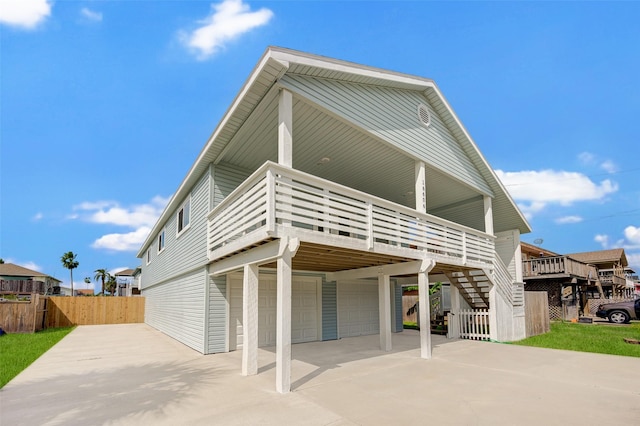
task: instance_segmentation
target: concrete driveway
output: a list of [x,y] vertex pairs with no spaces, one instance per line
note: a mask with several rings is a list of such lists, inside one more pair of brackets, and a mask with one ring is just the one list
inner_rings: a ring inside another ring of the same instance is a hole
[[259,375],[250,377],[240,376],[241,352],[203,356],[144,324],[79,327],[0,391],[0,425],[189,425],[193,424],[278,425],[408,425],[412,424],[531,425],[637,424],[640,417],[640,360],[634,358],[522,347],[510,345],[447,339],[434,335],[434,359],[419,360],[419,336],[414,330],[393,335],[394,352],[384,353],[378,349],[378,336],[293,345],[292,392],[284,396],[275,392],[275,355],[273,350],[260,350]]

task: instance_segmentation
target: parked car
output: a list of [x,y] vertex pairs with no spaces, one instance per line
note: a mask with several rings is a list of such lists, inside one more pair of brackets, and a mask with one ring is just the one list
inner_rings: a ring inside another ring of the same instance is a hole
[[640,298],[638,298],[634,301],[629,301],[605,304],[599,306],[596,316],[608,319],[610,322],[620,324],[627,323],[632,319],[640,319]]

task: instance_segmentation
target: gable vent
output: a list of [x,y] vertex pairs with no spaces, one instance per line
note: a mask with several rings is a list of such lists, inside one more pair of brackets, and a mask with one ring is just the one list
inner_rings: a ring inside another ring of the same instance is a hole
[[419,104],[418,107],[418,118],[422,125],[428,128],[430,126],[431,122],[431,114],[428,108],[423,104]]

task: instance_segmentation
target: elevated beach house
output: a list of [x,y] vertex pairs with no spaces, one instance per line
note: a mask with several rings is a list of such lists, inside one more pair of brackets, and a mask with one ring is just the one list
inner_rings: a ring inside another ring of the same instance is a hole
[[452,289],[450,336],[459,337],[456,313],[463,309],[486,314],[470,321],[485,323],[486,338],[505,342],[525,337],[520,235],[531,231],[528,224],[439,90],[432,80],[280,48],[268,48],[200,153],[137,254],[142,259],[141,290],[146,299],[146,322],[203,354],[242,350],[242,374],[256,374],[258,346],[276,346],[276,387],[279,392],[290,391],[291,344],[379,333],[381,351],[391,350],[391,333],[402,331],[401,289],[398,280],[413,277],[420,287],[421,357],[431,358],[428,292],[429,282],[451,281]]

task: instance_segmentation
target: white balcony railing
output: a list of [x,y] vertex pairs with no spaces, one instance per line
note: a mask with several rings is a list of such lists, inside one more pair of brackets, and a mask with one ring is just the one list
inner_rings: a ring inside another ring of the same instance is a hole
[[427,214],[420,213],[410,208],[289,168],[268,161],[255,172],[208,214],[208,251],[210,260],[214,260],[242,249],[262,239],[287,235],[307,236],[324,243],[372,251],[391,249],[422,250],[464,264],[468,262],[491,265],[494,259],[494,237],[486,233]]

